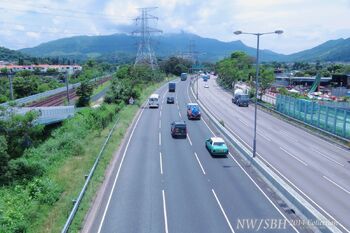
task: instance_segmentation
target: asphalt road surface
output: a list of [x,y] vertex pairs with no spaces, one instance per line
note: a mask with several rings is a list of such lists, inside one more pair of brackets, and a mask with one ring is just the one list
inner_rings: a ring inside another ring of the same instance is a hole
[[[143,109],[120,156],[119,166],[113,173],[113,177],[97,211],[89,232],[101,232],[136,233],[143,232],[154,233],[158,232],[195,233],[210,233],[271,231],[280,232],[302,232],[288,223],[285,215],[244,171],[231,155],[226,158],[214,158],[209,154],[204,145],[206,139],[214,135],[203,120],[195,121],[188,121],[186,115],[186,105],[189,101],[188,92],[189,81],[177,82],[176,93],[168,93],[166,86],[157,91],[161,97],[161,105],[159,109]],[[170,134],[170,123],[175,120],[185,120],[188,128],[188,139],[173,139]],[[165,98],[170,95],[175,97],[175,104],[166,104]],[[256,226],[248,228],[247,222],[255,222]],[[279,227],[275,224],[277,219]]]
[[[257,150],[258,156],[264,160],[292,186],[329,219],[340,224],[339,229],[345,232],[350,232],[350,150],[345,149],[326,141],[303,130],[279,119],[263,111],[258,110],[257,139]],[[198,87],[199,99],[217,118],[224,121],[226,127],[236,134],[238,138],[251,148],[253,143],[254,105],[252,104],[248,107],[239,107],[231,102],[232,94],[225,91],[217,85],[215,76],[212,76],[208,81],[209,88],[204,88],[204,81],[199,79]]]

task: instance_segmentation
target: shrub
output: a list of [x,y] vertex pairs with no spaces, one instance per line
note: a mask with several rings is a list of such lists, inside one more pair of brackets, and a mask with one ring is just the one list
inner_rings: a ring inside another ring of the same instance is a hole
[[31,199],[37,200],[40,204],[46,204],[51,205],[55,203],[58,200],[61,193],[61,188],[54,182],[48,178],[35,178],[34,180],[27,185],[27,190]]
[[8,164],[8,170],[5,176],[6,177],[8,182],[10,182],[20,180],[29,180],[36,176],[40,176],[44,173],[45,169],[41,164],[39,161],[35,161],[27,159],[28,158],[21,157],[21,158],[10,160]]

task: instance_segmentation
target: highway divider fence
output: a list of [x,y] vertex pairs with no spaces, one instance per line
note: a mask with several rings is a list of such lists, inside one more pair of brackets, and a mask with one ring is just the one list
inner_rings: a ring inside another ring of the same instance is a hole
[[341,108],[337,106],[332,106],[324,105],[315,101],[294,98],[289,96],[281,95],[277,95],[276,104],[276,110],[281,113],[321,129],[331,133],[345,138],[350,139],[350,109],[345,108]]

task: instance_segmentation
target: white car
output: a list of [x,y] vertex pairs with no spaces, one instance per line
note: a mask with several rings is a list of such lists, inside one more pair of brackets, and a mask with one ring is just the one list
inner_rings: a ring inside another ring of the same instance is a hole
[[208,83],[205,83],[204,86],[204,88],[209,88],[209,87]]

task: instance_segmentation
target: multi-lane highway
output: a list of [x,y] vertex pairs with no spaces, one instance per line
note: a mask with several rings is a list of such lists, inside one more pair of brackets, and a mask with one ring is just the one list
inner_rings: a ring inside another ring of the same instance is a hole
[[[350,232],[350,152],[347,148],[342,148],[281,120],[265,112],[258,110],[257,138],[257,149],[258,157],[270,166],[277,173],[321,212],[329,219],[339,224],[339,229],[345,232]],[[198,87],[199,97],[200,101],[215,115],[217,119],[224,121],[226,127],[250,148],[252,148],[254,111],[254,106],[244,107],[239,107],[231,103],[232,94],[225,91],[217,85],[215,76],[208,80],[209,88],[204,88],[204,81],[200,79]]]
[[[186,105],[189,101],[188,89],[189,81],[177,82],[176,93],[168,93],[166,86],[158,90],[161,97],[159,109],[143,108],[131,130],[119,155],[118,162],[112,172],[111,177],[106,183],[106,190],[102,195],[101,201],[88,218],[84,232],[116,232],[120,233],[145,232],[203,233],[248,232],[264,231],[303,232],[299,227],[295,227],[286,220],[288,217],[284,210],[279,208],[269,196],[240,165],[232,154],[225,158],[212,158],[204,146],[205,139],[211,137],[214,133],[203,120],[197,121],[188,121],[186,115]],[[188,128],[188,139],[173,139],[170,134],[170,123],[175,120],[185,120]],[[169,95],[175,96],[175,104],[166,104],[165,98]],[[247,221],[256,223],[255,227],[248,228]]]

